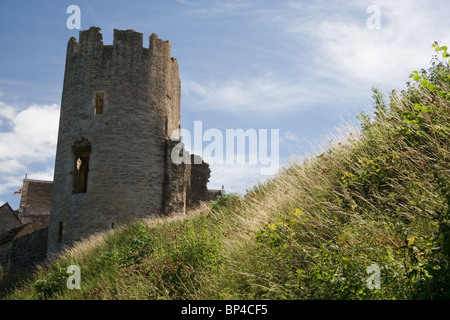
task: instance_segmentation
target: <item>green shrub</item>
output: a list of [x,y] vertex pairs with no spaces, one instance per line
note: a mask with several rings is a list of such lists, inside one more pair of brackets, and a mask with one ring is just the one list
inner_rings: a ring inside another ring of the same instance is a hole
[[47,299],[52,298],[55,294],[60,293],[66,288],[67,280],[69,275],[67,274],[66,269],[58,265],[57,264],[52,272],[48,273],[47,278],[39,279],[34,282],[32,286],[35,291],[38,295],[40,299]]

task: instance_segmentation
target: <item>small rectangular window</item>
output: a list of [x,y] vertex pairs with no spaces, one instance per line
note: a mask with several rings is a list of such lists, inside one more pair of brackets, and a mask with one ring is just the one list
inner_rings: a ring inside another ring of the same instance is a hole
[[96,92],[95,97],[95,103],[94,114],[96,115],[101,114],[103,113],[104,97],[104,92]]
[[63,222],[61,221],[59,222],[58,235],[58,241],[56,242],[60,243],[62,242],[63,230]]
[[73,182],[73,194],[82,193],[87,193],[88,180],[89,164],[91,151],[91,147],[89,142],[85,141],[83,145],[77,148],[75,146],[74,157]]

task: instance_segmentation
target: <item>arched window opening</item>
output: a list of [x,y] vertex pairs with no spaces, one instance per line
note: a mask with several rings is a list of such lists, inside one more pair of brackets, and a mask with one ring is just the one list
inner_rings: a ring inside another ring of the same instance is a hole
[[83,193],[87,192],[88,179],[89,165],[91,150],[91,145],[87,140],[83,139],[81,142],[77,142],[74,146],[74,160],[73,183],[73,194]]

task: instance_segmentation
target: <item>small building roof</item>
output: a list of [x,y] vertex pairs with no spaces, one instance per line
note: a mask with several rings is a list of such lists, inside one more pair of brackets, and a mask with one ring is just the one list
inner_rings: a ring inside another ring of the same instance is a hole
[[0,206],[0,213],[5,211],[5,208],[7,212],[8,210],[14,218],[15,219],[20,223],[18,224],[22,224],[21,220],[19,218],[16,213],[16,211],[12,209],[8,202],[7,202]]
[[23,234],[31,232],[34,230],[31,224],[29,223],[28,223],[21,226],[11,229],[1,232],[0,233],[0,244],[2,244],[13,241],[21,232]]

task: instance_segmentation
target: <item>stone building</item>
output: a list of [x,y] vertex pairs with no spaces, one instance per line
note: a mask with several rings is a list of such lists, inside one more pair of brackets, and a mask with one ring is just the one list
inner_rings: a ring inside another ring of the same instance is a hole
[[0,233],[0,269],[5,272],[12,272],[32,268],[42,262],[47,258],[47,234],[48,228],[43,228],[36,230],[30,222],[5,232]]
[[4,204],[0,206],[0,233],[4,232],[8,230],[13,229],[22,225],[22,223],[19,218],[15,212],[8,203],[4,203]]
[[[143,47],[143,35],[132,30],[114,30],[113,45],[104,45],[100,28],[92,27],[88,30],[80,31],[79,41],[72,37],[68,42],[55,164],[54,181],[24,179],[19,210],[15,211],[6,203],[0,207],[0,265],[4,271],[15,271],[31,267],[45,260],[51,255],[96,232],[106,231],[139,218],[181,213],[203,201],[210,201],[223,194],[225,190],[208,190],[207,185],[210,175],[209,165],[196,155],[190,155],[185,149],[178,134],[181,127],[180,104],[180,83],[178,63],[171,55],[171,43],[157,38],[156,34],[150,35],[148,48]],[[182,158],[192,160],[179,163],[172,160],[173,151]]]
[[7,272],[30,268],[46,259],[48,226],[50,211],[52,181],[33,180],[25,178],[23,182],[20,205],[19,209],[15,211],[6,203],[0,207],[0,266],[1,270]]
[[[104,45],[100,28],[93,27],[79,33],[79,41],[72,37],[68,42],[53,185],[48,240],[48,254],[59,252],[63,247],[99,231],[105,231],[138,218],[171,214],[175,212],[184,212],[188,206],[206,198],[209,175],[209,166],[203,162],[199,169],[193,164],[175,164],[171,159],[172,149],[181,143],[181,138],[175,134],[181,127],[180,104],[181,85],[177,60],[171,57],[171,43],[158,38],[156,34],[150,35],[148,48],[143,47],[143,35],[133,30],[114,30],[113,45]],[[183,147],[181,152],[190,156]],[[191,180],[194,187],[191,194]]]
[[16,240],[21,237],[34,231],[32,224],[28,223],[27,224],[18,226],[10,229],[0,231],[0,269],[5,272],[8,272],[15,268],[11,264],[11,255],[14,250],[13,246]]
[[22,223],[22,224],[31,223],[36,231],[37,230],[48,227],[50,214],[51,201],[52,181],[34,180],[24,177],[20,203],[18,211],[18,217]]

